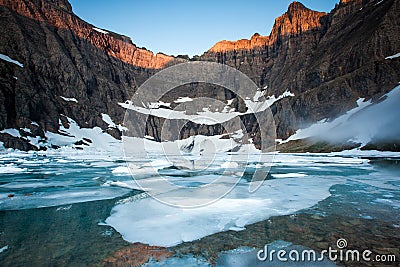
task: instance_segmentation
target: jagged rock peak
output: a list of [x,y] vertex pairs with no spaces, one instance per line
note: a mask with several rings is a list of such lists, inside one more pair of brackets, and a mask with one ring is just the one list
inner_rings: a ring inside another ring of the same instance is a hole
[[289,5],[288,10],[287,12],[290,13],[295,13],[296,11],[303,10],[311,10],[307,8],[301,3],[296,1],[293,2]]
[[235,41],[230,41],[224,40],[215,44],[208,52],[213,52],[215,53],[233,50],[246,50],[253,49],[257,47],[265,47],[273,44],[283,36],[288,35],[297,34],[314,29],[317,29],[321,27],[321,17],[328,15],[324,12],[320,12],[309,9],[299,2],[294,1],[289,6],[287,12],[276,19],[272,30],[270,36],[262,36],[256,32],[249,40],[247,39],[243,39]]
[[72,13],[72,7],[68,0],[43,0],[49,2],[62,9],[65,11]]
[[321,17],[328,15],[324,12],[320,12],[309,9],[299,2],[294,2],[290,4],[287,12],[276,19],[270,37],[270,42],[273,43],[275,42],[283,36],[300,34],[303,32],[321,28]]

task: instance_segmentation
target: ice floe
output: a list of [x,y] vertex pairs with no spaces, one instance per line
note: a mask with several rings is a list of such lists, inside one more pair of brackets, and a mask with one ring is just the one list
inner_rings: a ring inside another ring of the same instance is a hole
[[[231,192],[218,201],[203,207],[192,209],[180,208],[166,205],[152,198],[141,199],[134,202],[118,205],[112,209],[111,216],[105,221],[108,225],[113,226],[128,242],[141,242],[146,244],[170,247],[183,242],[192,241],[211,234],[223,231],[243,229],[246,225],[266,219],[272,216],[290,214],[302,209],[310,207],[329,196],[329,188],[334,184],[342,182],[337,179],[326,179],[315,177],[304,177],[300,179],[294,178],[279,179],[266,181],[254,194],[249,193],[247,183],[243,181],[236,186]],[[179,195],[170,194],[174,198],[179,198]],[[199,182],[206,177],[198,177]]]

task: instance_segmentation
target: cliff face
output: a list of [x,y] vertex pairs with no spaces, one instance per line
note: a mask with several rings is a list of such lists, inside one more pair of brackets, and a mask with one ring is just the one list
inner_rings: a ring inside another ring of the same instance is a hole
[[[98,126],[118,138],[121,133],[117,128],[110,128],[102,119],[102,113],[110,115],[115,124],[121,124],[125,111],[118,103],[130,99],[136,88],[158,70],[186,60],[161,54],[155,55],[148,50],[136,47],[128,37],[96,28],[80,19],[73,13],[68,0],[0,0],[0,53],[20,62],[24,66],[0,60],[0,130],[7,128],[30,129],[25,134],[45,138],[45,131],[55,132],[59,131],[59,120],[67,127],[66,117],[72,118],[82,127],[92,128]],[[289,90],[293,95],[274,103],[272,107],[277,127],[277,138],[286,138],[302,127],[325,118],[334,118],[354,107],[358,98],[375,99],[392,89],[400,80],[400,58],[389,60],[384,58],[400,52],[400,22],[397,17],[400,12],[400,0],[342,0],[329,14],[313,11],[296,2],[292,3],[285,14],[277,18],[269,36],[252,35],[251,40],[221,41],[201,56],[201,60],[223,63],[236,68],[248,75],[260,88],[267,90],[265,96],[278,96]],[[201,92],[210,95],[217,94],[212,89],[195,84],[174,93],[172,100],[180,96],[198,97]],[[191,123],[184,130],[183,137],[195,134],[220,134],[224,130],[218,125],[212,128]],[[22,149],[35,149],[21,138],[12,137],[6,133],[0,133],[0,139],[6,147],[14,147]],[[158,137],[163,119],[151,117],[147,130],[153,137]],[[256,123],[251,116],[245,116],[241,119],[252,132],[257,131]],[[221,91],[220,101],[233,98],[232,93]],[[232,105],[239,108],[243,103],[236,99]],[[256,132],[253,141],[258,142]]]
[[385,57],[398,53],[400,48],[400,22],[397,18],[400,4],[398,0],[377,1],[367,0],[342,1],[328,14],[313,11],[296,2],[292,3],[287,12],[276,20],[270,36],[258,37],[263,42],[256,42],[252,39],[235,42],[222,41],[201,56],[203,60],[220,62],[235,67],[248,75],[262,88],[268,88],[268,95],[279,95],[288,90],[296,96],[281,100],[272,107],[276,120],[278,137],[286,138],[298,129],[325,118],[334,118],[354,107],[358,97],[369,99],[387,92],[400,81],[399,60],[385,60]]
[[139,67],[157,69],[163,68],[177,60],[173,57],[169,56],[160,53],[155,55],[150,51],[136,47],[128,37],[113,33],[100,29],[96,28],[80,19],[72,13],[72,8],[70,4],[67,0],[34,0],[30,1],[18,0],[0,0],[0,6],[7,7],[9,11],[56,28],[70,31],[71,34],[78,38],[85,39],[97,48],[102,50],[108,55],[129,64]]
[[323,27],[321,23],[322,19],[321,18],[327,15],[326,13],[313,11],[307,8],[302,4],[298,2],[293,2],[289,7],[286,13],[276,19],[270,36],[261,36],[257,33],[252,36],[250,40],[244,39],[236,41],[228,41],[224,40],[217,43],[207,52],[212,53],[222,53],[234,50],[258,50],[265,49],[269,46],[273,45],[282,41],[283,38],[290,36],[295,36],[307,31],[317,30]]
[[[23,134],[45,138],[45,131],[58,132],[60,119],[65,125],[65,115],[73,119],[82,127],[91,127],[99,126],[118,138],[122,132],[116,129],[108,129],[101,116],[102,113],[109,114],[116,123],[122,123],[125,110],[119,106],[117,102],[123,102],[130,98],[136,88],[160,68],[183,61],[183,60],[160,54],[155,55],[151,52],[137,47],[127,37],[98,29],[75,16],[67,0],[0,0],[0,52],[23,64],[22,67],[0,59],[0,129],[10,128],[27,129]],[[14,138],[4,132],[0,137],[6,147],[14,147],[25,150],[33,148],[21,138]]]

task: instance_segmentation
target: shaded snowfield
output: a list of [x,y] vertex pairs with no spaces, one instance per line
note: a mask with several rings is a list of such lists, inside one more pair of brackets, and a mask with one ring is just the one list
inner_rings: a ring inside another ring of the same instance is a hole
[[400,114],[398,109],[400,102],[400,86],[398,86],[381,98],[377,103],[373,104],[370,99],[368,102],[361,98],[357,102],[357,107],[349,111],[343,115],[331,121],[325,119],[306,128],[300,129],[293,135],[283,142],[313,137],[332,142],[342,142],[351,141],[365,145],[372,140],[398,139],[400,132],[400,127],[397,122]]

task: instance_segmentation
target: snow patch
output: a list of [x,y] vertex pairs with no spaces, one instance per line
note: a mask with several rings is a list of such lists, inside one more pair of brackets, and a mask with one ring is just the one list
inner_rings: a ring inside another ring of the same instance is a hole
[[394,59],[400,57],[400,52],[391,56],[389,56],[385,58],[386,60],[391,59],[389,60]]
[[158,109],[164,107],[170,107],[171,105],[171,103],[167,103],[162,101],[157,101],[159,102],[150,103],[148,106],[149,109]]
[[251,114],[264,111],[274,103],[286,97],[295,96],[289,91],[285,92],[277,98],[275,96],[267,97],[267,100],[262,102],[258,102],[259,98],[263,96],[266,93],[258,90],[252,100],[248,98],[244,101],[247,107],[247,111],[245,113],[237,112],[230,107],[234,99],[228,100],[228,103],[221,112],[214,112],[209,109],[209,107],[204,108],[195,115],[187,115],[185,111],[181,111],[164,108],[161,106],[166,106],[168,107],[172,104],[161,102],[145,104],[143,102],[141,106],[134,105],[130,99],[124,103],[118,103],[122,108],[133,110],[139,113],[169,119],[177,119],[188,120],[198,124],[213,125],[226,122],[240,115]]
[[[249,99],[244,100],[245,103],[248,109],[246,113],[246,114],[250,114],[259,112],[264,111],[274,104],[276,102],[284,98],[288,97],[292,97],[295,95],[289,91],[285,91],[281,96],[275,97],[275,95],[271,96],[267,96],[265,101],[261,102],[258,101],[258,99],[266,93],[259,91],[257,91],[253,101]],[[254,100],[256,97],[257,101]]]
[[10,135],[14,137],[18,137],[17,138],[21,137],[21,136],[20,132],[16,129],[9,128],[11,129],[5,129],[1,131],[0,132],[1,133],[9,134]]
[[89,146],[83,146],[82,148],[87,150],[104,151],[122,151],[122,142],[116,139],[110,135],[104,132],[100,127],[88,128],[82,128],[72,119],[67,117],[69,125],[68,129],[64,127],[60,120],[59,122],[60,128],[59,133],[46,132],[47,142],[49,144],[54,144],[63,147],[68,147],[72,148],[77,141],[81,141],[85,138],[93,141],[87,145]]
[[14,197],[10,198],[6,196],[0,196],[0,209],[3,210],[28,209],[46,207],[52,207],[92,201],[107,199],[112,199],[127,194],[131,190],[117,187],[97,187],[87,188],[89,187],[77,188],[69,187],[68,190],[41,192],[35,193],[28,197],[23,195],[15,195]]
[[102,120],[106,123],[107,123],[109,128],[118,128],[122,133],[122,131],[126,131],[129,130],[125,127],[119,124],[120,125],[116,125],[108,114],[101,113],[103,114],[101,114],[102,116]]
[[93,27],[93,31],[94,30],[100,33],[104,34],[108,34],[109,32],[106,31],[95,27]]
[[0,54],[0,59],[1,59],[14,64],[20,67],[24,67],[24,65],[16,60],[11,59],[11,58],[6,55],[2,54]]
[[69,102],[73,102],[78,103],[78,100],[74,98],[71,98],[60,96],[63,100]]
[[192,102],[193,100],[192,98],[188,97],[179,97],[178,99],[173,102],[178,103]]
[[107,114],[102,113],[101,116],[102,114],[102,120],[111,128],[115,128],[116,126],[114,122],[112,121],[111,117]]
[[6,251],[7,249],[8,251],[9,246],[7,245],[1,248],[0,249],[0,253],[2,253]]

